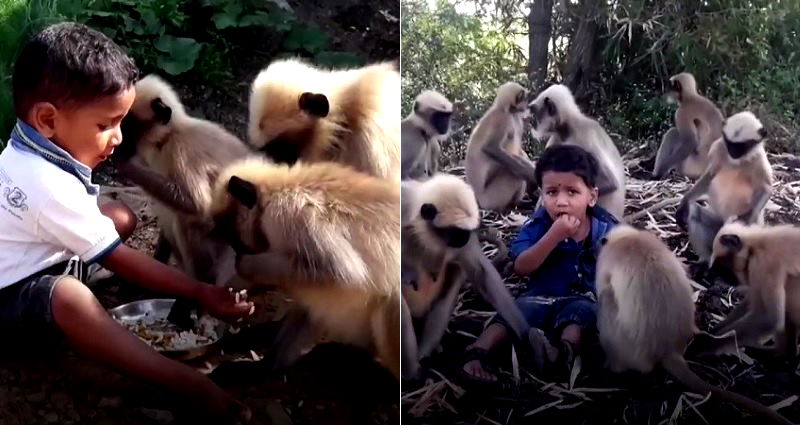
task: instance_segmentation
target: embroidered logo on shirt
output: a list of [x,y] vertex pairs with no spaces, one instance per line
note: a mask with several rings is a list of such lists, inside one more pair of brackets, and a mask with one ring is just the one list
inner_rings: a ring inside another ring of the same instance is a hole
[[17,186],[12,189],[8,187],[3,188],[3,192],[9,204],[13,207],[21,210],[22,211],[28,211],[28,206],[23,202],[27,199],[27,195],[21,190]]

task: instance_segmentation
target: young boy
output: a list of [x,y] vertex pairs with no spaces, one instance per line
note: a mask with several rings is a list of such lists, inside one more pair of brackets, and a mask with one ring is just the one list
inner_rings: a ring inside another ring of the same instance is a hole
[[[571,365],[574,354],[580,347],[584,335],[595,330],[596,312],[594,279],[597,249],[602,238],[618,221],[614,216],[596,205],[598,193],[595,183],[598,167],[596,159],[581,147],[562,145],[547,149],[538,161],[535,171],[543,197],[543,205],[523,227],[510,247],[516,273],[528,276],[527,292],[517,299],[517,305],[533,328],[530,337],[539,368],[544,364]],[[498,378],[484,369],[483,361],[489,350],[507,338],[509,332],[501,319],[492,322],[473,345],[467,347],[463,369],[473,379],[492,382]],[[557,341],[553,346],[541,330],[546,331],[550,339]]]
[[185,365],[162,356],[119,325],[109,316],[88,288],[78,278],[84,269],[76,258],[87,264],[98,263],[122,278],[150,289],[196,300],[213,315],[230,320],[247,315],[252,303],[236,302],[227,290],[193,280],[183,273],[121,243],[136,227],[136,219],[131,210],[119,202],[97,206],[98,186],[91,183],[91,171],[110,156],[121,141],[120,123],[135,99],[134,85],[139,73],[132,60],[110,39],[101,33],[76,23],[62,23],[47,27],[24,46],[16,62],[12,81],[14,105],[18,119],[8,144],[0,155],[0,332],[49,337],[61,334],[81,353],[175,392],[194,404],[207,407],[214,418],[211,423],[223,423],[249,420],[250,411],[203,375]]

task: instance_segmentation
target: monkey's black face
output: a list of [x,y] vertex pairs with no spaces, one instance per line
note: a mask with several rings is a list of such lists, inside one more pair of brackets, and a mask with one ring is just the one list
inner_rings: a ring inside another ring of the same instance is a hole
[[124,161],[129,159],[135,155],[137,150],[137,144],[148,126],[133,115],[130,113],[124,117],[121,124],[122,142],[114,151],[113,158]]
[[292,140],[285,138],[277,138],[259,149],[275,162],[291,165],[296,163],[300,156],[300,146]]
[[748,153],[756,146],[762,141],[760,140],[752,140],[732,142],[723,132],[723,138],[728,152],[731,158],[736,159],[740,158],[744,156]]
[[468,243],[473,232],[473,229],[466,229],[456,226],[439,227],[433,224],[433,221],[439,213],[434,204],[426,203],[420,209],[420,216],[427,221],[432,231],[445,242],[446,246],[453,248],[462,248]]
[[447,133],[450,125],[451,114],[453,113],[449,112],[436,111],[432,113],[430,120],[431,125],[435,128],[438,133],[442,135]]

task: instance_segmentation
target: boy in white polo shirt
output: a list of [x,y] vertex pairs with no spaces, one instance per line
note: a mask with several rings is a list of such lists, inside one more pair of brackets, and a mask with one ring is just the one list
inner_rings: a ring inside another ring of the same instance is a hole
[[136,219],[131,210],[119,202],[97,207],[98,186],[91,183],[91,170],[108,158],[121,142],[120,124],[135,99],[134,83],[139,75],[135,64],[113,41],[101,33],[76,23],[61,23],[46,28],[24,46],[16,62],[12,81],[15,112],[18,119],[6,148],[0,154],[0,332],[43,339],[62,333],[74,347],[86,356],[101,360],[121,370],[174,391],[197,405],[206,407],[214,418],[210,424],[249,420],[249,410],[203,375],[185,365],[162,356],[117,324],[106,312],[91,292],[80,280],[82,267],[74,260],[75,256],[87,264],[98,262],[122,278],[147,288],[197,300],[206,310],[218,317],[231,320],[247,315],[253,303],[237,302],[227,290],[193,280],[183,273],[121,243],[135,229]]

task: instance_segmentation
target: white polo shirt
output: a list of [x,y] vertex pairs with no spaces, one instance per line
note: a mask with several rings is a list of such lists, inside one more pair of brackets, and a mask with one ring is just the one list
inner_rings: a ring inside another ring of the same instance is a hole
[[[71,163],[81,167],[69,154],[52,144],[43,147],[45,154],[37,154],[38,147],[14,146],[10,141],[0,155],[0,288],[8,286],[39,271],[77,255],[87,264],[97,261],[117,247],[121,242],[111,219],[101,214],[97,202],[97,191],[63,168]],[[43,143],[32,137],[23,137],[27,143]],[[57,154],[62,166],[54,164],[51,154]],[[24,134],[31,135],[27,126]]]

